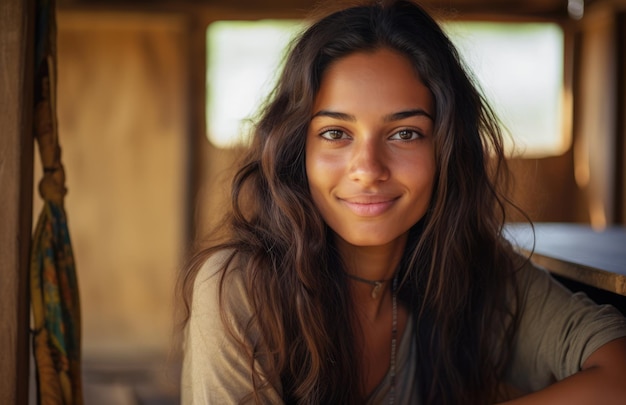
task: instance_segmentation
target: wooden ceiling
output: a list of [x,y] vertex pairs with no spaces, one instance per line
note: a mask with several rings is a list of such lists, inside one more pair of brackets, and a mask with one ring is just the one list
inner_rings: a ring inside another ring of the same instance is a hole
[[[231,9],[262,10],[290,11],[299,10],[309,10],[321,2],[317,0],[57,0],[59,5],[63,7],[81,6],[114,7],[122,6],[126,8],[130,6],[134,8],[159,7],[173,8],[186,7],[223,7]],[[422,4],[437,9],[450,10],[463,14],[493,14],[558,18],[563,18],[568,16],[567,8],[569,0],[421,0]],[[586,5],[599,0],[585,0]],[[322,0],[321,4],[327,4],[328,0]]]

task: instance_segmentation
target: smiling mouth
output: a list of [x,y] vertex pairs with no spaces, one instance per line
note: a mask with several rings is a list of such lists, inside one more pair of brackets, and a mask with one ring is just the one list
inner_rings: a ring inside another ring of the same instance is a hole
[[389,210],[396,202],[397,198],[381,199],[380,198],[374,199],[370,198],[358,199],[352,199],[348,200],[339,198],[340,201],[357,216],[370,217],[378,216]]

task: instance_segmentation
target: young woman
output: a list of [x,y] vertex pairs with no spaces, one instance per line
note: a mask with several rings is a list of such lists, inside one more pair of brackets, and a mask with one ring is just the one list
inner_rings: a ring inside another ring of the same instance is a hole
[[463,68],[454,47],[433,19],[416,4],[400,0],[352,7],[331,14],[311,26],[295,42],[277,86],[256,127],[252,147],[233,180],[232,207],[223,238],[196,254],[181,279],[186,306],[186,339],[182,389],[183,403],[422,404],[489,404],[517,397],[511,404],[618,404],[626,399],[626,322],[613,308],[596,306],[583,296],[571,294],[514,252],[502,235],[507,200],[500,189],[506,174],[501,138],[495,119]]

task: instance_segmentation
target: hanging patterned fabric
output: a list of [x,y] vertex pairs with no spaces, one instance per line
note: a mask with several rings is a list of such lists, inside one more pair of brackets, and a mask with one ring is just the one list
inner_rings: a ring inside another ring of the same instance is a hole
[[56,118],[56,30],[55,5],[53,0],[36,0],[35,84],[34,107],[34,134],[37,140],[44,174],[39,184],[39,191],[44,203],[33,238],[30,272],[31,286],[31,304],[33,316],[33,351],[35,359],[37,382],[37,403],[43,405],[79,405],[83,404],[80,364],[80,340],[81,330],[79,296],[74,262],[64,207],[65,185],[65,174],[61,159],[61,150],[59,145]]

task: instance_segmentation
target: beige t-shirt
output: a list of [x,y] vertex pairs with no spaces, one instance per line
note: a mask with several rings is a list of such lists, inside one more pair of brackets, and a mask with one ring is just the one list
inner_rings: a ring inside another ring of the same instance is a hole
[[[626,319],[611,306],[598,306],[581,293],[573,294],[552,279],[546,271],[527,265],[520,274],[519,281],[522,300],[520,324],[515,338],[512,358],[507,368],[504,381],[523,393],[536,391],[579,371],[587,357],[605,343],[626,335]],[[226,332],[220,316],[218,302],[219,272],[228,254],[224,252],[209,258],[196,277],[190,320],[186,330],[181,395],[182,404],[237,404],[253,390],[248,357],[240,345]],[[258,341],[258,330],[243,334],[253,311],[245,292],[242,274],[236,269],[227,273],[224,286],[224,303],[228,321],[237,335],[243,337],[247,347],[254,347]],[[418,359],[412,333],[412,322],[408,322],[398,348],[396,387],[396,404],[416,404],[418,392],[413,383]],[[389,380],[388,374],[368,398],[367,404],[382,404],[388,402]],[[261,392],[261,403],[282,404],[280,387],[274,387]],[[255,362],[254,367],[263,371],[263,360]]]

